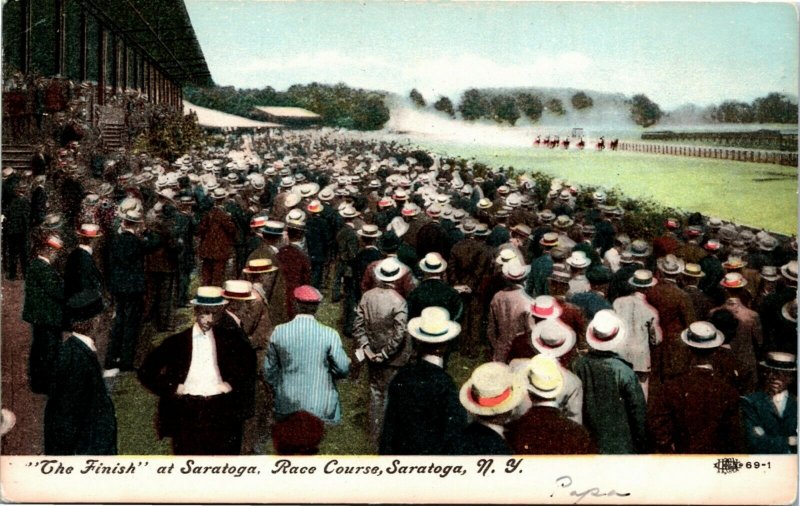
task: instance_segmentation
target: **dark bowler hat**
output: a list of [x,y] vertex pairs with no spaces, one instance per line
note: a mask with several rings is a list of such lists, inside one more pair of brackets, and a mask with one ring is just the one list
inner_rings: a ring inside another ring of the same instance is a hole
[[66,315],[71,322],[78,322],[90,320],[102,312],[104,308],[103,300],[99,291],[95,289],[85,289],[71,296],[66,303]]

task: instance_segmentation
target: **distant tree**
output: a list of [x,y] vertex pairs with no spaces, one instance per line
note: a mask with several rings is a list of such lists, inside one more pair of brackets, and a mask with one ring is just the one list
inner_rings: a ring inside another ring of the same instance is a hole
[[435,110],[447,113],[450,117],[455,117],[455,112],[454,107],[452,102],[449,98],[445,96],[441,96],[434,104],[433,106]]
[[646,128],[653,125],[659,121],[663,115],[663,113],[658,105],[643,94],[638,94],[633,97],[630,103],[630,109],[631,117],[635,123]]
[[491,104],[494,114],[494,120],[500,123],[506,121],[513,126],[520,117],[520,112],[516,102],[512,96],[504,95],[499,95],[492,98]]
[[517,95],[517,103],[521,112],[533,122],[538,121],[541,117],[544,107],[543,103],[539,97],[528,93],[521,93]]
[[593,106],[593,102],[592,98],[582,91],[572,95],[571,102],[574,108],[578,110],[588,108]]
[[426,102],[422,94],[415,88],[410,91],[409,97],[414,104],[418,107],[426,107]]
[[749,123],[753,122],[755,117],[753,107],[749,104],[743,102],[731,100],[728,100],[721,103],[716,109],[716,121],[723,123]]
[[752,107],[755,121],[761,123],[776,123],[797,124],[798,120],[798,105],[782,94],[778,93],[770,93],[764,97],[758,98],[753,102]]
[[563,104],[561,100],[556,98],[551,98],[553,99],[548,100],[545,105],[545,109],[554,114],[559,116],[565,114],[565,110]]
[[390,112],[387,106],[385,105],[383,96],[377,93],[370,93],[357,101],[351,109],[351,114],[353,118],[354,128],[358,130],[379,130],[390,119]]
[[486,97],[478,90],[473,88],[465,91],[462,96],[458,109],[464,119],[469,121],[473,121],[483,117],[490,117],[491,113],[491,105]]

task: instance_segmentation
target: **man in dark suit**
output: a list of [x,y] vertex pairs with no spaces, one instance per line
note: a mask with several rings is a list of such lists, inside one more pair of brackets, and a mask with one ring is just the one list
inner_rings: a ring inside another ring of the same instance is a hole
[[797,360],[795,355],[783,352],[769,352],[761,365],[766,370],[767,376],[766,388],[742,398],[742,411],[748,452],[756,454],[793,454],[797,452],[797,398],[789,392],[789,387],[796,376]]
[[650,403],[648,420],[656,451],[660,453],[701,454],[730,453],[744,453],[744,445],[740,412],[740,398],[736,389],[721,378],[719,372],[714,370],[711,355],[724,341],[724,335],[709,322],[699,321],[691,324],[679,335],[682,342],[691,349],[691,365],[686,372],[664,383]]
[[139,381],[159,398],[157,424],[159,437],[171,437],[173,452],[179,455],[238,455],[241,450],[243,423],[253,412],[253,391],[256,374],[256,353],[246,340],[226,326],[217,326],[226,304],[219,287],[198,287],[197,297],[190,302],[195,308],[195,324],[183,331],[168,338],[148,355],[138,372]]
[[92,289],[102,294],[104,284],[101,274],[94,260],[94,244],[103,235],[98,224],[82,224],[78,230],[79,244],[67,257],[64,275],[64,295],[66,300],[83,290]]
[[135,352],[140,331],[143,313],[143,301],[145,289],[145,256],[150,244],[142,237],[143,221],[142,213],[137,210],[128,210],[122,217],[120,231],[111,241],[109,256],[109,289],[115,301],[115,315],[105,362],[106,375],[111,378],[120,372],[133,370]]
[[323,215],[324,207],[318,200],[312,200],[307,207],[307,210],[310,214],[306,224],[306,233],[305,233],[309,257],[311,264],[311,285],[321,290],[324,282],[324,276],[325,266],[331,253],[330,248],[332,241],[333,232],[329,220]]
[[568,418],[558,405],[558,398],[564,390],[564,379],[563,372],[555,358],[540,354],[533,357],[524,370],[530,402],[521,404],[531,406],[522,416],[507,426],[507,439],[514,454],[533,454],[546,455],[550,454],[575,455],[597,453],[597,449],[588,432],[582,425]]
[[25,284],[25,296],[22,319],[32,325],[32,340],[29,361],[29,375],[31,390],[36,393],[46,394],[49,390],[52,368],[58,353],[63,325],[64,286],[62,278],[53,265],[63,246],[63,241],[57,235],[49,235],[35,250],[37,256],[31,261]]
[[292,320],[296,314],[293,295],[294,289],[300,286],[311,284],[311,273],[312,267],[310,259],[301,246],[305,232],[299,222],[287,226],[287,234],[289,243],[280,248],[277,254],[277,261],[285,281],[285,294],[287,319]]
[[447,262],[437,253],[429,253],[419,263],[420,268],[424,274],[424,279],[418,286],[411,291],[407,298],[409,318],[413,318],[419,316],[424,308],[431,306],[441,306],[448,310],[452,319],[459,322],[463,313],[463,305],[460,294],[442,279],[443,274],[447,269]]
[[511,418],[526,394],[526,388],[508,365],[496,362],[490,362],[478,366],[460,390],[460,401],[466,410],[476,417],[453,442],[447,453],[454,455],[511,455],[512,451],[505,438],[505,425]]
[[117,455],[117,429],[114,405],[105,384],[93,337],[97,333],[104,306],[102,296],[98,290],[89,288],[78,292],[67,300],[65,311],[73,333],[61,344],[57,361],[54,365],[49,396],[45,411],[44,428],[45,455]]
[[225,265],[234,253],[234,243],[237,236],[237,229],[232,217],[222,208],[222,203],[228,195],[227,191],[221,188],[216,188],[212,194],[215,204],[213,208],[207,212],[200,222],[198,229],[199,244],[198,255],[202,262],[201,269],[201,281],[203,285],[221,286],[225,277]]
[[26,188],[22,183],[15,187],[11,201],[4,212],[6,219],[3,224],[4,240],[7,244],[7,277],[12,280],[17,278],[17,267],[18,263],[22,275],[25,276],[28,265],[28,241],[30,230],[31,205],[25,193]]
[[390,384],[387,396],[387,404],[379,451],[380,455],[445,455],[467,424],[466,412],[460,403],[458,391],[451,377],[445,372],[444,355],[451,340],[457,337],[461,329],[459,324],[450,320],[446,310],[439,307],[425,308],[420,317],[411,319],[408,323],[408,331],[415,340],[419,359],[402,367]]

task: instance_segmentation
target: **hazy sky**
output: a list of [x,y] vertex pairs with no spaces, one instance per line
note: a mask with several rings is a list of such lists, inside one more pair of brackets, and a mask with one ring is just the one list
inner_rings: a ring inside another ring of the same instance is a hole
[[643,93],[668,109],[688,102],[704,105],[730,98],[748,101],[772,91],[798,94],[798,16],[793,5],[785,3],[716,3],[426,2],[289,2],[217,0],[184,0],[216,84],[258,88],[268,85],[280,90],[298,82],[346,83],[352,86],[406,93],[416,86],[429,100],[442,93],[456,100],[464,88],[515,86],[567,87],[630,94]]

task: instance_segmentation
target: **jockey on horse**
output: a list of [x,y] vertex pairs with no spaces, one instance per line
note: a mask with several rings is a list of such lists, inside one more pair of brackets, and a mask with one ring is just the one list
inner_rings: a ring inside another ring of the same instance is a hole
[[601,136],[599,141],[598,141],[596,146],[597,150],[601,151],[605,149],[605,141],[603,136]]

